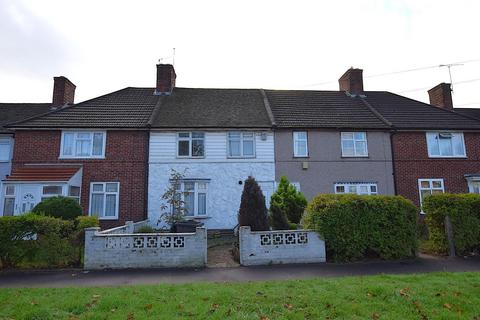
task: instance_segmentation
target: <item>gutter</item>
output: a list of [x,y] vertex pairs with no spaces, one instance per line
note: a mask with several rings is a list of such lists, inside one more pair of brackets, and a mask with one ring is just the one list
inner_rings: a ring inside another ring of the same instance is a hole
[[394,194],[397,195],[398,195],[397,190],[397,179],[395,165],[395,155],[393,143],[393,137],[397,132],[398,131],[394,130],[390,132],[390,140],[392,163],[392,171],[393,179],[394,185],[393,183],[394,190]]

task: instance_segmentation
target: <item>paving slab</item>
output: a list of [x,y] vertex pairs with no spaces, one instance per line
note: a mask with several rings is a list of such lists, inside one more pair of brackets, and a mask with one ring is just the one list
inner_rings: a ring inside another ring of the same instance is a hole
[[313,264],[279,265],[228,268],[180,269],[153,269],[86,271],[77,269],[40,271],[0,271],[0,288],[15,287],[83,287],[132,285],[141,284],[206,282],[230,282],[297,279],[349,276],[361,276],[381,274],[409,274],[445,271],[450,272],[480,272],[480,258],[440,258],[425,256],[421,256],[415,259],[389,262],[379,261],[344,264],[325,263],[321,264]]

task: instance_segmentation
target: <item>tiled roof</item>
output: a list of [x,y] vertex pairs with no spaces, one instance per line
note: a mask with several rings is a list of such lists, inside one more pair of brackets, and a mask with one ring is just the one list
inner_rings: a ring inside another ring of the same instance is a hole
[[45,167],[23,167],[15,169],[12,172],[4,181],[10,181],[8,182],[19,181],[38,181],[61,182],[66,182],[70,180],[78,171],[80,167],[67,166],[57,167]]
[[20,121],[35,116],[46,113],[50,111],[51,103],[0,103],[0,133],[7,133],[12,132],[3,127],[3,126],[9,123]]
[[367,91],[365,100],[386,119],[396,128],[403,129],[473,129],[477,130],[480,129],[480,122],[456,112],[450,111],[398,95],[389,92],[379,91]]
[[13,124],[9,127],[18,128],[139,128],[146,127],[160,96],[154,95],[154,88],[137,88],[129,87],[124,89],[70,106],[64,108],[50,113],[44,116]]
[[454,108],[454,111],[463,115],[475,118],[476,119],[480,120],[480,108]]
[[267,112],[261,90],[255,89],[213,89],[191,88],[175,88],[170,96],[163,96],[161,101],[152,119],[151,124],[152,128],[225,128],[234,127],[271,128],[271,121]]
[[376,114],[374,110],[366,104],[358,97],[352,97],[343,92],[337,91],[275,90],[266,90],[267,97],[277,125],[279,127],[304,128],[364,128],[381,129],[389,127],[385,120]]

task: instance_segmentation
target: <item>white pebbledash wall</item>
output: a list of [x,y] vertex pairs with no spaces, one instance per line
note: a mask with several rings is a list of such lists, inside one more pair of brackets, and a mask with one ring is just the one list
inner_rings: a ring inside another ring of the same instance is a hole
[[100,232],[98,228],[86,228],[85,240],[84,269],[90,270],[101,269],[151,268],[170,268],[205,267],[207,260],[207,234],[205,228],[197,228],[195,233],[168,233],[134,234],[134,230],[146,223],[134,224],[128,221],[126,226],[116,228]]
[[307,230],[266,231],[258,231],[252,232],[250,227],[240,227],[239,230],[240,241],[239,245],[240,249],[240,263],[245,266],[254,265],[280,264],[303,263],[318,263],[326,261],[325,242],[320,238],[316,232]]
[[244,179],[252,175],[259,183],[267,200],[273,192],[275,177],[273,132],[266,132],[266,140],[262,140],[260,132],[256,132],[255,144],[256,154],[255,158],[227,158],[227,131],[216,131],[214,132],[205,132],[205,157],[198,159],[177,158],[177,132],[152,132],[150,139],[148,208],[148,217],[153,225],[157,222],[161,214],[162,196],[169,184],[171,169],[181,172],[185,170],[187,179],[208,179],[207,208],[207,215],[203,217],[198,216],[208,229],[233,229],[237,224],[237,213],[239,208]]

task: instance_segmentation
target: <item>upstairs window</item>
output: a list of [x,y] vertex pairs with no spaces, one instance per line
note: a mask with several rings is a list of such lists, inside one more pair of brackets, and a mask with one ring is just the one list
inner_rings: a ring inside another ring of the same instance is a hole
[[105,155],[105,144],[106,132],[90,132],[84,131],[74,132],[66,131],[62,132],[61,153],[61,158],[103,158]]
[[244,158],[251,157],[249,158],[255,157],[255,137],[254,133],[250,132],[228,132],[228,156],[231,157],[246,157]]
[[178,157],[189,157],[196,158],[204,157],[205,152],[204,147],[205,134],[202,132],[180,132],[177,136],[177,153]]
[[348,194],[369,195],[377,195],[378,193],[377,184],[375,183],[339,183],[335,184],[335,193],[338,194]]
[[11,145],[9,140],[0,140],[0,162],[6,162],[10,161],[10,155]]
[[365,132],[341,132],[341,139],[342,157],[364,157],[368,156],[367,137]]
[[443,132],[429,132],[426,134],[427,138],[428,151],[429,157],[466,157],[465,149],[463,133]]
[[294,157],[308,157],[308,137],[307,132],[302,131],[302,132],[293,132],[294,148]]

